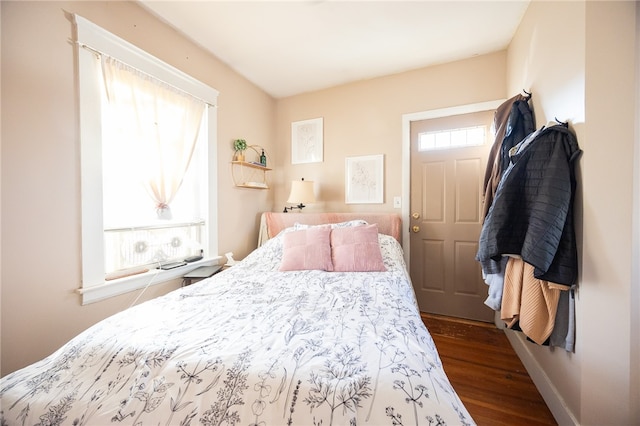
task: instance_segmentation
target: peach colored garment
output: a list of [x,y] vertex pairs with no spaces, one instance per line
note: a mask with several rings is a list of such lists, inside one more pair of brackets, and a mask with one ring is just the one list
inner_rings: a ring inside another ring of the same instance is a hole
[[517,322],[525,335],[538,344],[543,344],[553,331],[560,293],[562,286],[542,280],[536,279],[534,275],[534,267],[519,258],[509,258],[505,271],[501,317],[510,329]]

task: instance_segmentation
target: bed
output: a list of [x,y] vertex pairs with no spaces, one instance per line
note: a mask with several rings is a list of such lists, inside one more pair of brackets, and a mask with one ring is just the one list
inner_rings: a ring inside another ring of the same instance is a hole
[[[298,219],[280,213],[261,221],[268,228],[260,246],[242,261],[212,277],[125,310],[84,331],[47,358],[4,377],[0,382],[1,424],[82,425],[404,425],[470,425],[475,424],[447,378],[432,339],[421,320],[399,242],[399,220],[389,215],[366,215],[366,220],[346,215],[332,215],[332,224],[319,224],[328,217],[309,213]],[[347,245],[357,254],[346,262],[346,268],[380,267],[380,260],[385,271],[344,272],[345,263],[334,256],[349,257]],[[327,241],[334,271],[304,268],[327,256]],[[380,258],[376,259],[372,228]],[[308,246],[295,245],[304,239]]]

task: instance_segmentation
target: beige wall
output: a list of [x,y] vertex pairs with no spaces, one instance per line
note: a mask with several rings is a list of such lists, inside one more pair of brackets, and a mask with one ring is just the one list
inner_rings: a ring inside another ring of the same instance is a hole
[[636,2],[542,2],[534,1],[530,6],[508,50],[508,86],[512,92],[523,87],[531,89],[538,127],[555,118],[570,121],[584,152],[578,163],[578,192],[576,200],[576,226],[580,258],[579,285],[576,300],[576,350],[573,355],[561,350],[552,351],[526,342],[519,336],[513,335],[527,365],[561,424],[601,425],[639,424],[640,408],[637,396],[638,365],[631,358],[638,345],[638,319],[630,313],[639,309],[638,300],[630,297],[639,284],[630,276],[637,259],[632,256],[632,244],[637,254],[638,239],[632,240],[632,223],[634,215],[633,202],[639,198],[633,191],[634,149],[638,150],[638,122],[636,66],[639,50],[636,41]]
[[[506,51],[470,59],[364,81],[278,100],[276,125],[278,149],[278,182],[275,193],[276,207],[281,209],[285,204],[290,186],[290,180],[303,178],[315,181],[318,203],[309,206],[308,211],[387,211],[401,213],[393,208],[393,196],[402,196],[402,114],[501,99],[505,97],[505,87]],[[384,180],[384,204],[345,204],[345,157],[384,154],[385,167]],[[324,159],[322,163],[291,165],[290,142],[291,122],[319,117],[324,117]]]
[[[1,1],[2,82],[2,200],[1,343],[3,375],[49,354],[72,336],[101,319],[129,306],[139,293],[131,293],[86,306],[80,306],[80,298],[73,290],[81,286],[79,144],[77,133],[77,106],[72,39],[72,25],[64,12],[77,13],[209,85],[219,90],[218,131],[219,252],[233,251],[242,257],[256,246],[258,212],[271,208],[273,193],[269,191],[243,190],[233,187],[230,171],[231,139],[241,137],[272,150],[275,136],[275,101],[270,97],[215,58],[167,27],[133,2],[15,2]],[[148,288],[143,300],[176,288],[177,281]]]

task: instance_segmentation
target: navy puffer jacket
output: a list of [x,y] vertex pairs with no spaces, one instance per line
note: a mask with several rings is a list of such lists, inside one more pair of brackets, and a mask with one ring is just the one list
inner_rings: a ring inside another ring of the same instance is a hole
[[500,273],[500,258],[506,254],[520,255],[524,261],[535,267],[534,276],[539,279],[569,286],[575,283],[577,276],[577,254],[573,215],[573,201],[576,184],[574,162],[581,152],[574,134],[566,126],[559,125],[546,128],[532,134],[513,149],[518,152],[511,157],[511,163],[499,183],[494,200],[485,219],[481,232],[477,257],[485,273]]

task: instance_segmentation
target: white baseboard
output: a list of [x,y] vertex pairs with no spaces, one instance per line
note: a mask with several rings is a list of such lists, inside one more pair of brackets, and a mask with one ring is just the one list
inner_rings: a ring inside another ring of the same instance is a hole
[[526,339],[522,333],[511,331],[513,330],[504,330],[510,342],[547,405],[552,414],[560,426],[579,426],[578,422],[549,378],[529,349]]

